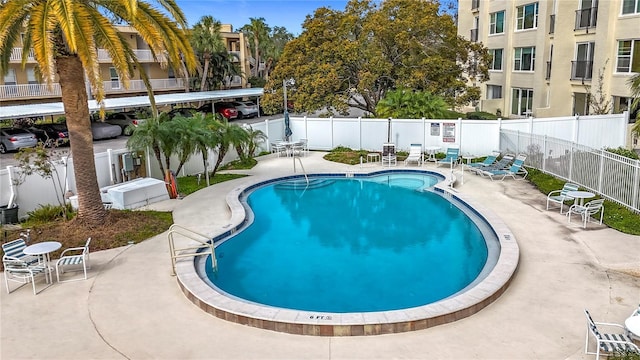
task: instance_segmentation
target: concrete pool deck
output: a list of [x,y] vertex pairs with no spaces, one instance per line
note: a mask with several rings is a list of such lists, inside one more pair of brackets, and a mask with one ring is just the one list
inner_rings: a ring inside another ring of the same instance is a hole
[[[583,309],[588,308],[596,321],[622,323],[640,301],[640,277],[629,276],[626,272],[640,273],[640,237],[627,235],[593,223],[583,230],[577,216],[571,225],[557,210],[545,211],[545,196],[524,181],[492,181],[464,172],[464,183],[456,186],[457,191],[471,197],[501,217],[517,238],[520,249],[519,269],[504,294],[494,302],[474,315],[455,322],[413,332],[363,337],[318,337],[285,334],[232,323],[209,315],[191,303],[180,290],[171,272],[167,236],[162,234],[138,244],[91,254],[92,268],[86,281],[55,284],[35,296],[27,286],[9,294],[0,290],[0,359],[136,359],[143,358],[166,359],[366,359],[375,358],[434,359],[594,359],[583,353],[586,324]],[[184,199],[163,201],[150,207],[160,210],[173,210],[174,222],[205,234],[216,234],[228,224],[229,211],[225,201],[226,194],[246,180],[240,179],[210,187]],[[357,172],[381,169],[378,165],[351,166],[323,161],[321,153],[313,152],[301,159],[308,172],[349,171]],[[293,171],[292,159],[269,156],[261,157],[258,165],[248,173],[259,176],[290,175]],[[432,163],[424,168],[436,169]]]

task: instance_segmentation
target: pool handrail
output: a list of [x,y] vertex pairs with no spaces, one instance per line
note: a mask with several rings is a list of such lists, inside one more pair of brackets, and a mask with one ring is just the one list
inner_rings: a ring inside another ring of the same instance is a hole
[[[172,224],[169,229],[168,234],[171,261],[172,265],[171,273],[172,277],[176,275],[175,268],[176,270],[176,258],[193,257],[204,255],[211,255],[212,261],[212,268],[214,272],[217,271],[217,259],[216,259],[214,243],[210,237],[177,224]],[[176,250],[174,240],[174,234],[178,234],[186,237],[201,244],[200,246],[180,248]],[[206,251],[186,251],[189,250],[199,250],[206,248],[210,249]],[[198,237],[206,240],[204,241],[196,237]],[[179,255],[178,252],[182,252]]]

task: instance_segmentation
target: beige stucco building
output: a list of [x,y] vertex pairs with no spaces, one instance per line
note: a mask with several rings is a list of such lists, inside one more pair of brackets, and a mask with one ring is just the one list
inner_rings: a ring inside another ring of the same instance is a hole
[[[28,104],[60,101],[61,94],[59,84],[55,83],[50,87],[41,82],[37,75],[36,63],[31,53],[27,60],[25,68],[22,68],[22,48],[13,48],[10,59],[10,64],[8,73],[0,77],[0,106]],[[119,30],[133,50],[149,77],[155,94],[174,92],[184,92],[186,84],[179,71],[170,67],[163,67],[153,56],[148,46],[134,28],[127,26],[117,26]],[[98,54],[105,93],[107,97],[133,96],[146,94],[146,89],[139,74],[135,74],[130,82],[129,87],[125,89],[116,72],[109,54],[104,50],[99,50]],[[232,25],[222,25],[221,33],[229,52],[236,55],[237,63],[243,76],[234,76],[228,79],[225,85],[228,89],[243,88],[247,86],[246,74],[250,73],[249,60],[250,56],[244,34],[240,32],[233,32]]]
[[640,72],[640,0],[499,0],[458,0],[458,34],[473,41],[481,42],[493,55],[489,81],[482,85],[482,94],[479,106],[481,110],[496,113],[499,109],[504,117],[519,117],[531,115],[535,117],[550,117],[594,113],[589,109],[588,86],[594,95],[600,83],[598,74],[602,71],[602,86],[604,99],[611,101],[613,113],[618,113],[628,109],[631,100],[628,81],[634,73]]

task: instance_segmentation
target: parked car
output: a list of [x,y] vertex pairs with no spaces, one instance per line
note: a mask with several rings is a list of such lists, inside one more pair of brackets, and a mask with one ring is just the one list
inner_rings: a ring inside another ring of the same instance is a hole
[[172,118],[179,115],[185,117],[193,117],[195,113],[200,112],[200,110],[192,107],[178,107],[180,108],[175,108],[170,110],[168,113],[169,117]]
[[231,103],[236,109],[238,113],[237,117],[240,119],[244,118],[248,118],[258,116],[258,107],[255,103],[248,101],[235,101]]
[[218,102],[214,103],[208,103],[201,106],[196,110],[207,113],[211,113],[215,112],[220,114],[228,120],[230,120],[238,118],[238,111],[231,103],[225,102]]
[[145,120],[137,119],[135,112],[114,112],[106,115],[104,122],[110,124],[120,126],[122,130],[122,135],[130,136],[138,125]]
[[2,128],[0,131],[0,153],[5,153],[8,151],[16,151],[22,148],[35,147],[38,142],[36,135],[32,133],[27,130],[18,128]]
[[122,129],[119,125],[114,125],[103,122],[92,122],[91,127],[93,138],[93,140],[107,139],[112,138],[116,138],[122,134]]
[[44,143],[46,147],[56,146],[57,147],[69,144],[69,134],[66,125],[59,123],[46,123],[44,124],[36,124],[29,128],[28,130],[36,135],[38,141]]

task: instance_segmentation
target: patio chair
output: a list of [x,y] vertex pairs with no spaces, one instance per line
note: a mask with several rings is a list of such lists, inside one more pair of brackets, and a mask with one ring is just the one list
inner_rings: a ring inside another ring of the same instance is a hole
[[39,262],[40,259],[36,256],[30,255],[25,254],[23,251],[27,246],[25,241],[23,237],[2,244],[2,248],[4,255],[12,258],[23,261],[28,265],[33,265]]
[[604,209],[604,199],[596,199],[589,202],[583,205],[577,204],[571,205],[567,213],[568,221],[570,223],[573,214],[577,214],[581,215],[583,224],[583,228],[586,228],[587,222],[591,221],[591,217],[599,212],[600,216],[599,224],[602,224]]
[[288,152],[287,146],[283,144],[281,140],[280,141],[274,142],[270,144],[271,146],[271,152],[273,153],[277,153],[277,154],[279,158],[282,154],[287,155],[287,150]]
[[563,205],[565,201],[574,201],[574,198],[566,195],[568,191],[577,191],[579,187],[577,184],[569,183],[565,183],[561,190],[555,190],[548,193],[547,198],[546,206],[546,210],[549,210],[550,203],[560,204],[560,213],[562,214]]
[[405,160],[404,161],[405,166],[411,162],[416,162],[418,166],[422,165],[423,161],[424,161],[424,157],[422,149],[422,144],[411,144],[409,154]]
[[[609,354],[616,353],[636,353],[640,354],[640,348],[634,344],[631,338],[624,333],[601,333],[598,326],[612,328],[621,328],[623,331],[625,327],[619,324],[598,322],[594,322],[589,312],[585,308],[585,312],[587,319],[587,329],[585,343],[585,354],[596,355],[596,360],[599,359],[600,353],[605,353]],[[589,352],[590,337],[593,337],[596,342],[596,352]]]
[[395,144],[389,143],[385,143],[384,145],[383,143],[383,148],[381,158],[382,167],[386,163],[389,167],[393,164],[394,166],[397,165],[397,161],[396,150]]
[[460,149],[458,148],[447,148],[446,154],[445,158],[442,159],[437,161],[438,166],[444,165],[455,166],[458,162],[459,161]]
[[496,179],[493,178],[502,175],[502,178],[499,180],[504,180],[508,176],[512,177],[515,181],[517,175],[522,175],[522,180],[524,180],[528,174],[528,171],[524,167],[524,163],[526,159],[526,155],[520,153],[516,158],[511,166],[507,169],[500,169],[480,170],[480,175],[485,176],[489,176],[492,181]]
[[[65,249],[61,254],[60,259],[55,263],[57,282],[64,282],[82,280],[87,280],[87,269],[91,267],[88,266],[89,260],[89,245],[91,241],[91,237],[89,237],[84,246]],[[81,266],[84,273],[84,278],[82,279],[78,278],[65,280],[60,280],[60,273],[64,273],[65,268],[76,268],[77,272]]]
[[32,284],[34,296],[39,292],[36,291],[35,278],[39,275],[45,275],[46,280],[46,272],[48,270],[46,265],[37,262],[33,264],[30,264],[19,258],[4,254],[3,257],[3,262],[5,282],[7,293],[11,293],[12,291],[9,285],[9,281],[17,282],[21,284],[15,290],[31,282]]
[[514,160],[515,156],[514,154],[505,154],[502,158],[490,165],[478,168],[472,168],[469,170],[475,171],[477,175],[482,175],[482,171],[499,170],[508,169],[512,164]]
[[482,162],[471,163],[465,165],[469,170],[474,171],[478,169],[481,169],[492,165],[496,162],[498,155],[499,154],[491,154],[486,157]]

